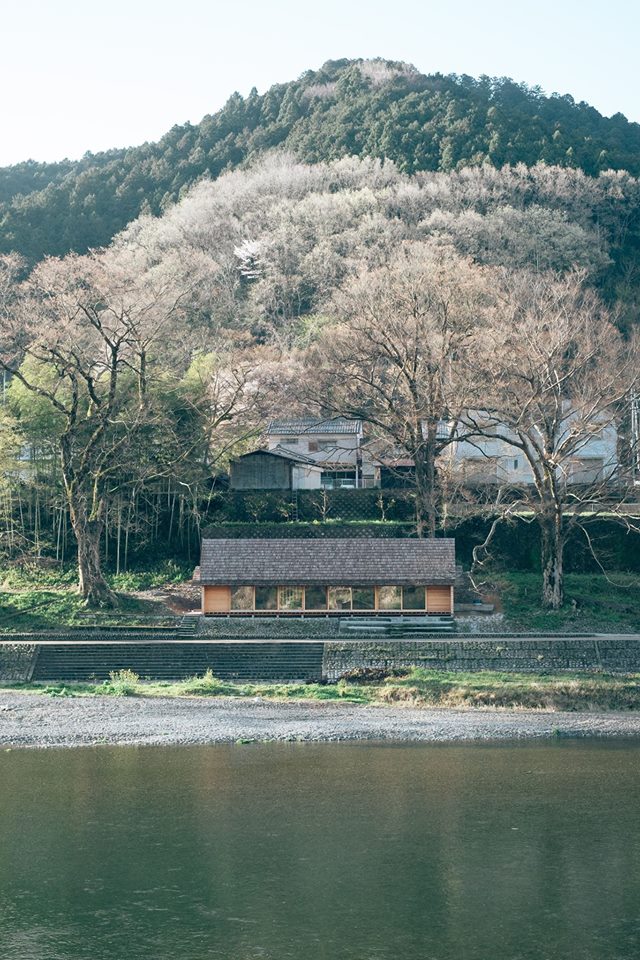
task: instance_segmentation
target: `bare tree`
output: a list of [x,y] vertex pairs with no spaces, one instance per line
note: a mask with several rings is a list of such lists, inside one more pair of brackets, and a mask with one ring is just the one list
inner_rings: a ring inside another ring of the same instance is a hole
[[21,285],[15,284],[19,264],[7,258],[3,264],[5,298],[0,318],[0,367],[22,383],[27,390],[49,402],[60,418],[59,451],[64,488],[78,550],[79,590],[89,604],[112,604],[117,601],[102,575],[99,540],[104,526],[108,485],[134,435],[149,418],[149,385],[167,337],[178,316],[182,288],[170,273],[146,270],[131,251],[118,255],[112,252],[43,261]]
[[304,393],[326,414],[358,418],[369,424],[384,453],[409,457],[414,464],[417,534],[435,537],[439,513],[437,474],[437,462],[444,449],[456,438],[453,426],[471,402],[475,386],[474,344],[491,308],[490,272],[456,256],[450,249],[436,249],[422,243],[400,251],[387,267],[364,272],[335,298],[335,309],[341,323],[327,327],[311,354],[305,377]]
[[[632,390],[638,376],[638,345],[623,338],[595,293],[584,284],[582,275],[574,273],[562,278],[552,274],[518,273],[504,274],[500,294],[501,306],[481,339],[480,367],[484,372],[485,403],[482,410],[470,411],[463,417],[463,431],[477,430],[480,450],[487,451],[487,441],[521,454],[528,468],[528,482],[516,485],[515,494],[503,501],[502,511],[535,517],[541,530],[542,598],[545,607],[559,609],[564,599],[564,548],[572,529],[586,529],[586,522],[607,507],[614,512],[619,509],[625,477],[615,444],[618,424],[627,416]],[[590,460],[596,439],[603,443],[600,461]]]

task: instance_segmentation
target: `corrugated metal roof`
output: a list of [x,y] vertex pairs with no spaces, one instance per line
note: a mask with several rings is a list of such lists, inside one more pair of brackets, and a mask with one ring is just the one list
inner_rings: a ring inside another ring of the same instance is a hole
[[277,419],[270,422],[267,429],[268,434],[290,436],[304,434],[356,434],[361,432],[362,428],[361,421],[337,417],[328,419],[307,418],[295,419]]
[[200,583],[215,585],[386,585],[454,584],[455,579],[455,542],[452,538],[424,539],[380,539],[345,538],[293,539],[205,539],[201,543]]

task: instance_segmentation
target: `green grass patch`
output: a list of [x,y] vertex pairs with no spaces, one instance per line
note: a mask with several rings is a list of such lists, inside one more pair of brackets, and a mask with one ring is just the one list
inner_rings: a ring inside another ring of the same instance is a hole
[[118,591],[128,592],[141,591],[164,586],[168,584],[181,583],[190,579],[193,573],[193,563],[179,562],[172,560],[165,560],[138,570],[130,570],[124,573],[117,574],[113,573],[107,574],[107,578],[112,588]]
[[144,681],[132,670],[121,670],[110,674],[109,679],[99,683],[75,682],[14,684],[11,689],[43,693],[53,697],[89,697],[104,695],[121,697],[128,696],[151,697],[227,697],[250,698],[261,697],[276,700],[307,700],[364,703],[373,702],[374,689],[340,681],[336,684],[255,682],[239,683],[219,679],[208,669],[203,676],[177,681]]
[[141,625],[158,612],[155,602],[119,595],[119,606],[117,610],[105,612],[90,617],[81,597],[73,589],[59,590],[36,589],[10,593],[0,592],[0,633],[7,632],[54,630],[68,626],[79,627],[92,625],[94,621],[105,626],[125,623],[132,626]]
[[[119,574],[107,572],[106,579],[119,596],[118,610],[93,612],[87,608],[75,590],[77,582],[77,567],[73,565],[56,565],[24,564],[0,568],[0,632],[57,629],[67,626],[115,625],[124,624],[134,626],[143,625],[167,612],[156,602],[126,595],[136,592],[186,581],[192,574],[192,567],[170,560],[162,560],[143,569]],[[167,620],[173,622],[174,617],[168,615]]]
[[413,668],[401,676],[392,676],[380,681],[368,683],[350,683],[343,680],[335,684],[299,683],[237,683],[216,678],[209,670],[203,676],[177,681],[144,681],[131,671],[119,671],[102,683],[15,684],[11,688],[38,692],[54,697],[132,696],[141,697],[211,697],[262,698],[277,701],[327,701],[417,707],[530,709],[552,711],[581,711],[640,710],[640,674],[624,675],[576,673],[550,674],[519,674],[482,672],[466,674]]
[[496,585],[501,596],[505,617],[505,630],[562,631],[586,632],[593,630],[600,632],[640,632],[640,577],[636,574],[612,573],[610,581],[600,574],[567,574],[565,584],[566,602],[560,611],[546,611],[540,606],[541,578],[537,573],[505,573],[496,578]]
[[[77,584],[78,570],[76,564],[54,564],[24,563],[0,567],[0,586],[6,590],[63,589],[72,588]],[[193,572],[193,565],[171,559],[166,559],[116,574],[113,570],[105,569],[105,576],[111,587],[118,592],[128,592],[141,591],[175,583],[180,583],[190,579]]]

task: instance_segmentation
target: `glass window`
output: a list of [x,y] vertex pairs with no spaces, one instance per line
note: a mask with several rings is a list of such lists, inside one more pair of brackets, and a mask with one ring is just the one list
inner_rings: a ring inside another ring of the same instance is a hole
[[322,610],[327,609],[327,588],[319,586],[309,586],[305,588],[305,609],[310,610]]
[[277,610],[277,587],[255,587],[255,610]]
[[371,610],[375,609],[375,589],[372,587],[352,587],[352,604],[353,610]]
[[328,587],[329,603],[329,609],[334,610],[351,610],[351,587]]
[[253,593],[254,589],[252,586],[243,586],[231,590],[231,610],[253,610],[253,605],[254,597]]
[[382,586],[378,588],[379,609],[401,609],[401,588],[398,586]]
[[303,607],[303,587],[295,587],[281,586],[279,589],[279,609],[284,610],[301,610]]
[[402,603],[403,609],[412,610],[425,610],[425,589],[423,585],[419,587],[404,587],[402,592],[403,598],[403,602]]

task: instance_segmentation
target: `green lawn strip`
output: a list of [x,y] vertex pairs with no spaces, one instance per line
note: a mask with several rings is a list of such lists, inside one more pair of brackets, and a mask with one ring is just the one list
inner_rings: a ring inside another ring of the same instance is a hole
[[[10,564],[0,567],[0,583],[4,589],[21,590],[73,588],[78,582],[78,566],[72,563],[44,565],[33,563],[23,564]],[[143,567],[118,574],[107,568],[104,574],[114,590],[125,592],[133,592],[185,581],[191,579],[194,564],[183,561],[163,560],[155,562],[151,562]]]
[[601,574],[567,574],[565,583],[566,603],[560,611],[546,611],[540,608],[540,576],[534,573],[512,572],[496,575],[495,581],[502,600],[505,617],[504,625],[505,629],[559,632],[564,630],[577,632],[593,630],[600,632],[640,632],[640,575],[613,572],[608,579]]
[[[76,571],[74,567],[7,567],[0,569],[0,631],[35,630],[87,625],[90,620],[106,625],[144,623],[144,618],[161,614],[160,603],[129,596],[127,592],[153,588],[185,580],[189,574],[186,565],[163,560],[145,570],[109,575],[110,584],[120,593],[121,606],[117,611],[88,611],[74,589]],[[504,619],[500,624],[500,632],[532,632],[539,633],[640,632],[640,575],[613,573],[609,581],[602,574],[568,574],[566,580],[566,604],[561,611],[543,611],[540,606],[540,576],[534,573],[511,572],[496,574],[493,579],[504,608]],[[279,639],[302,637],[306,639],[367,639],[367,634],[350,633],[348,637],[338,634],[338,620],[292,618],[291,620],[262,618],[253,620],[209,619],[206,624],[207,635],[212,639],[243,638]],[[464,619],[459,619],[460,630],[464,631]]]
[[95,616],[89,614],[80,596],[71,589],[38,589],[16,592],[0,592],[0,636],[4,631],[8,632],[57,629],[67,626],[79,627],[90,626],[94,623],[109,625],[127,624],[132,626],[145,623],[149,617],[158,614],[158,605],[153,601],[123,595],[119,595],[120,605],[118,610],[111,612],[103,611]]
[[73,565],[40,566],[33,564],[0,567],[0,631],[23,631],[52,629],[67,626],[82,627],[95,623],[105,625],[135,625],[147,623],[149,618],[167,613],[159,602],[126,594],[185,581],[192,575],[191,567],[170,560],[151,564],[147,569],[118,574],[108,572],[107,579],[120,598],[118,610],[88,610],[75,589],[77,581],[77,567]]
[[43,693],[55,697],[91,697],[99,695],[147,697],[212,697],[263,698],[278,701],[332,701],[371,704],[454,707],[566,710],[640,710],[640,674],[622,675],[575,673],[549,674],[520,674],[484,672],[463,674],[412,668],[402,676],[394,676],[376,683],[350,683],[342,680],[335,684],[273,683],[268,682],[236,683],[218,679],[209,670],[204,676],[178,681],[144,681],[129,670],[119,671],[102,683],[62,683],[12,685],[6,689]]

